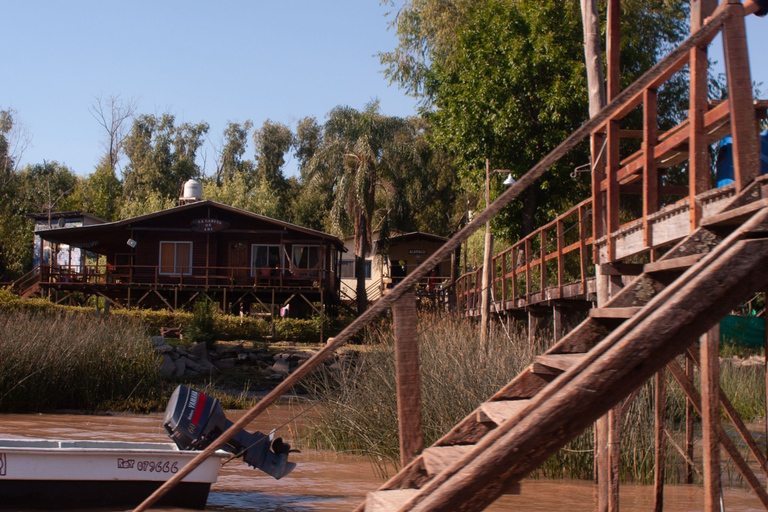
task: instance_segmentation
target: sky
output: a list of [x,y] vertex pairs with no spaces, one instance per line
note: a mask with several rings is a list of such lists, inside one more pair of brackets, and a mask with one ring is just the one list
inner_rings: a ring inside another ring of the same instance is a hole
[[[56,160],[81,175],[90,174],[104,153],[105,132],[88,110],[99,97],[117,96],[137,102],[139,114],[175,114],[177,123],[206,121],[211,126],[201,157],[205,155],[209,174],[227,122],[252,121],[258,128],[267,118],[295,128],[297,120],[310,115],[322,122],[334,106],[345,105],[360,109],[376,98],[383,114],[398,116],[415,115],[416,101],[387,81],[376,53],[393,49],[398,41],[385,14],[393,9],[374,0],[230,0],[223,2],[188,0],[80,1],[26,1],[6,1],[3,10],[4,43],[0,55],[0,109],[13,108],[33,139],[23,156],[22,164]],[[762,82],[763,98],[768,96],[768,19],[751,16],[746,19],[753,81]],[[710,55],[723,66],[720,38],[711,44]],[[297,172],[294,158],[286,166],[286,175]],[[253,159],[252,144],[244,157]]]

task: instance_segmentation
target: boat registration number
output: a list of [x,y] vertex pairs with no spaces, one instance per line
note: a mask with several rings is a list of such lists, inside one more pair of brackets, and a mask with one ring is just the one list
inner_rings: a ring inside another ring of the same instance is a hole
[[179,470],[177,461],[172,462],[167,460],[141,460],[117,458],[117,467],[120,469],[135,469],[141,472],[172,473],[175,474]]

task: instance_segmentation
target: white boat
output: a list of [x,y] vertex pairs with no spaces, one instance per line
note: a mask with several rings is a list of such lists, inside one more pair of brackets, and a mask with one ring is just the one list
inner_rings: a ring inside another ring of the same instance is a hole
[[[119,507],[123,509],[138,505],[156,489],[183,467],[200,452],[196,450],[179,450],[174,443],[156,443],[27,439],[0,439],[0,509],[71,509]],[[215,456],[207,459],[160,500],[159,505],[204,509],[211,483],[216,482],[222,458],[231,455],[219,449]]]

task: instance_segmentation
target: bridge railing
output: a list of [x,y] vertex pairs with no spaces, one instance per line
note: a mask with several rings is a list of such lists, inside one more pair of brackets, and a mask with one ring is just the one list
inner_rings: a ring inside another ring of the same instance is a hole
[[[527,305],[534,301],[558,299],[587,294],[587,280],[595,275],[592,259],[592,221],[591,198],[578,204],[493,257],[490,280],[493,300],[501,303],[503,310]],[[480,307],[483,266],[456,279],[457,305],[460,311],[468,313]]]

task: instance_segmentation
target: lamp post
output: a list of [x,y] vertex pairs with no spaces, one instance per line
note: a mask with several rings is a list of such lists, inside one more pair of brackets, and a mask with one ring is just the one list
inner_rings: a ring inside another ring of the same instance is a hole
[[[491,233],[490,220],[486,223],[485,232],[485,236],[481,296],[481,340],[484,345],[487,343],[489,327],[490,311],[490,300],[491,272],[493,248],[493,238]],[[490,166],[489,159],[486,159],[485,178],[485,206],[488,207],[490,203],[490,173],[509,173],[503,184],[509,186],[515,183],[510,170],[504,169],[498,169],[491,171]]]

